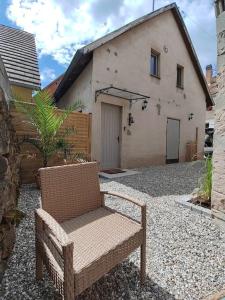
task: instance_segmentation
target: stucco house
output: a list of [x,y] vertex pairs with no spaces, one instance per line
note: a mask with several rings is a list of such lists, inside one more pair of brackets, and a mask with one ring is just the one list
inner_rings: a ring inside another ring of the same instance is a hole
[[37,54],[34,35],[19,29],[13,28],[0,24],[0,55],[4,65],[9,81],[12,92],[20,97],[25,101],[32,101],[32,92],[40,89],[40,77]]
[[92,113],[92,159],[99,161],[102,169],[115,168],[128,168],[185,161],[187,143],[197,141],[197,149],[198,153],[203,153],[206,107],[213,105],[204,76],[184,22],[176,4],[174,3],[151,13],[138,19],[78,50],[54,94],[56,103],[61,108],[72,105],[74,101],[81,100],[86,107],[86,111]]

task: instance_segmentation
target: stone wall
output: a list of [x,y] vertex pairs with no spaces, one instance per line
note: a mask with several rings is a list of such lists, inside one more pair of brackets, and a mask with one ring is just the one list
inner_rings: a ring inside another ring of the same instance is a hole
[[15,141],[14,133],[9,112],[10,91],[9,84],[2,61],[0,61],[0,282],[6,266],[6,262],[13,248],[15,240],[15,222],[19,215],[16,209],[18,194],[18,169],[19,163],[18,150]]
[[221,73],[218,77],[218,88],[219,92],[216,98],[216,109],[215,107],[216,115],[215,129],[214,140],[214,144],[213,165],[214,166],[213,173],[213,178],[212,201],[212,208],[215,216],[222,220],[225,216],[225,104],[225,67]]
[[218,90],[217,95],[215,99],[215,125],[213,159],[213,175],[212,198],[212,211],[216,221],[225,229],[225,163],[225,11],[223,10],[222,1],[220,0],[215,1],[216,14],[217,36],[217,66],[218,74],[217,78]]

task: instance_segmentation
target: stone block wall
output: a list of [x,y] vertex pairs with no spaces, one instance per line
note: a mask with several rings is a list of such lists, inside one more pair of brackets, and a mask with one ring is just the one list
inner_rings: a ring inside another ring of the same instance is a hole
[[8,103],[10,96],[10,92],[8,80],[2,65],[0,61],[0,282],[6,266],[6,262],[12,251],[15,240],[15,231],[14,216],[16,209],[18,194],[19,178],[18,174],[19,160],[17,144],[16,143],[14,130],[12,126]]
[[216,221],[217,221],[225,231],[225,13],[223,5],[221,0],[215,0],[216,13],[217,35],[217,65],[218,75],[217,77],[218,91],[217,95],[215,99],[215,129],[214,138],[213,161],[213,174],[212,197],[212,211]]
[[216,107],[215,109],[216,113],[216,117],[214,139],[213,167],[213,175],[212,198],[212,208],[213,214],[218,222],[225,228],[225,222],[224,224],[225,218],[225,68],[223,68],[217,79],[218,83],[218,94],[216,98]]

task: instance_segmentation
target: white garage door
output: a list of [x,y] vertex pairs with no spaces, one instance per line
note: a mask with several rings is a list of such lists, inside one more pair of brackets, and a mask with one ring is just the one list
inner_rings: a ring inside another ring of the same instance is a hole
[[180,135],[180,121],[175,119],[168,118],[167,121],[167,127],[166,154],[166,162],[169,163],[174,163],[179,162],[179,155]]

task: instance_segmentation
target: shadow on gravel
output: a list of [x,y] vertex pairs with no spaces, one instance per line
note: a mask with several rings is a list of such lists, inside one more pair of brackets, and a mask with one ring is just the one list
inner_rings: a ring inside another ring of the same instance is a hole
[[190,194],[198,186],[199,178],[201,177],[203,170],[203,163],[200,161],[196,162],[190,163],[184,163],[161,166],[154,166],[146,168],[136,169],[141,172],[140,174],[132,175],[111,180],[107,180],[103,182],[108,182],[112,181],[117,182],[137,190],[141,192],[146,193],[153,197],[159,197],[169,195],[177,195]]
[[126,300],[146,299],[169,300],[175,300],[175,297],[159,286],[154,282],[147,276],[145,284],[146,285],[140,286],[139,276],[140,272],[139,268],[133,263],[127,260],[121,264],[114,268],[110,273],[106,275],[97,282],[90,288],[85,291],[79,296],[75,299],[78,300],[119,300],[117,299]]
[[[33,213],[35,208],[39,207],[39,203],[38,199],[40,192],[30,185],[22,186],[19,204],[19,208],[27,214],[17,229],[17,239],[13,254],[10,259],[9,266],[4,277],[3,283],[0,287],[0,299],[5,300],[45,300],[62,299],[57,293],[46,273],[43,280],[38,283],[35,279],[35,249],[34,226],[34,217]],[[148,300],[153,299],[166,300],[175,299],[173,295],[169,294],[166,290],[161,288],[158,284],[154,282],[147,276],[145,285],[140,287],[139,277],[140,271],[138,267],[129,260],[125,260],[124,262],[116,267],[108,274],[103,277],[90,288],[77,297],[77,300],[135,300],[144,299]]]
[[[77,300],[144,300],[142,299],[151,300],[175,300],[175,297],[164,289],[160,287],[157,283],[153,282],[149,276],[146,276],[146,281],[144,285],[140,287],[140,282],[139,277],[140,271],[138,267],[133,263],[126,259],[122,264],[120,264],[114,268],[111,272],[107,274],[95,283],[91,287],[87,289],[81,294],[74,299]],[[54,300],[59,300],[63,298],[56,292],[53,292],[54,288],[47,292],[49,293],[43,292],[43,299]],[[38,283],[41,291],[43,291],[44,280]]]

